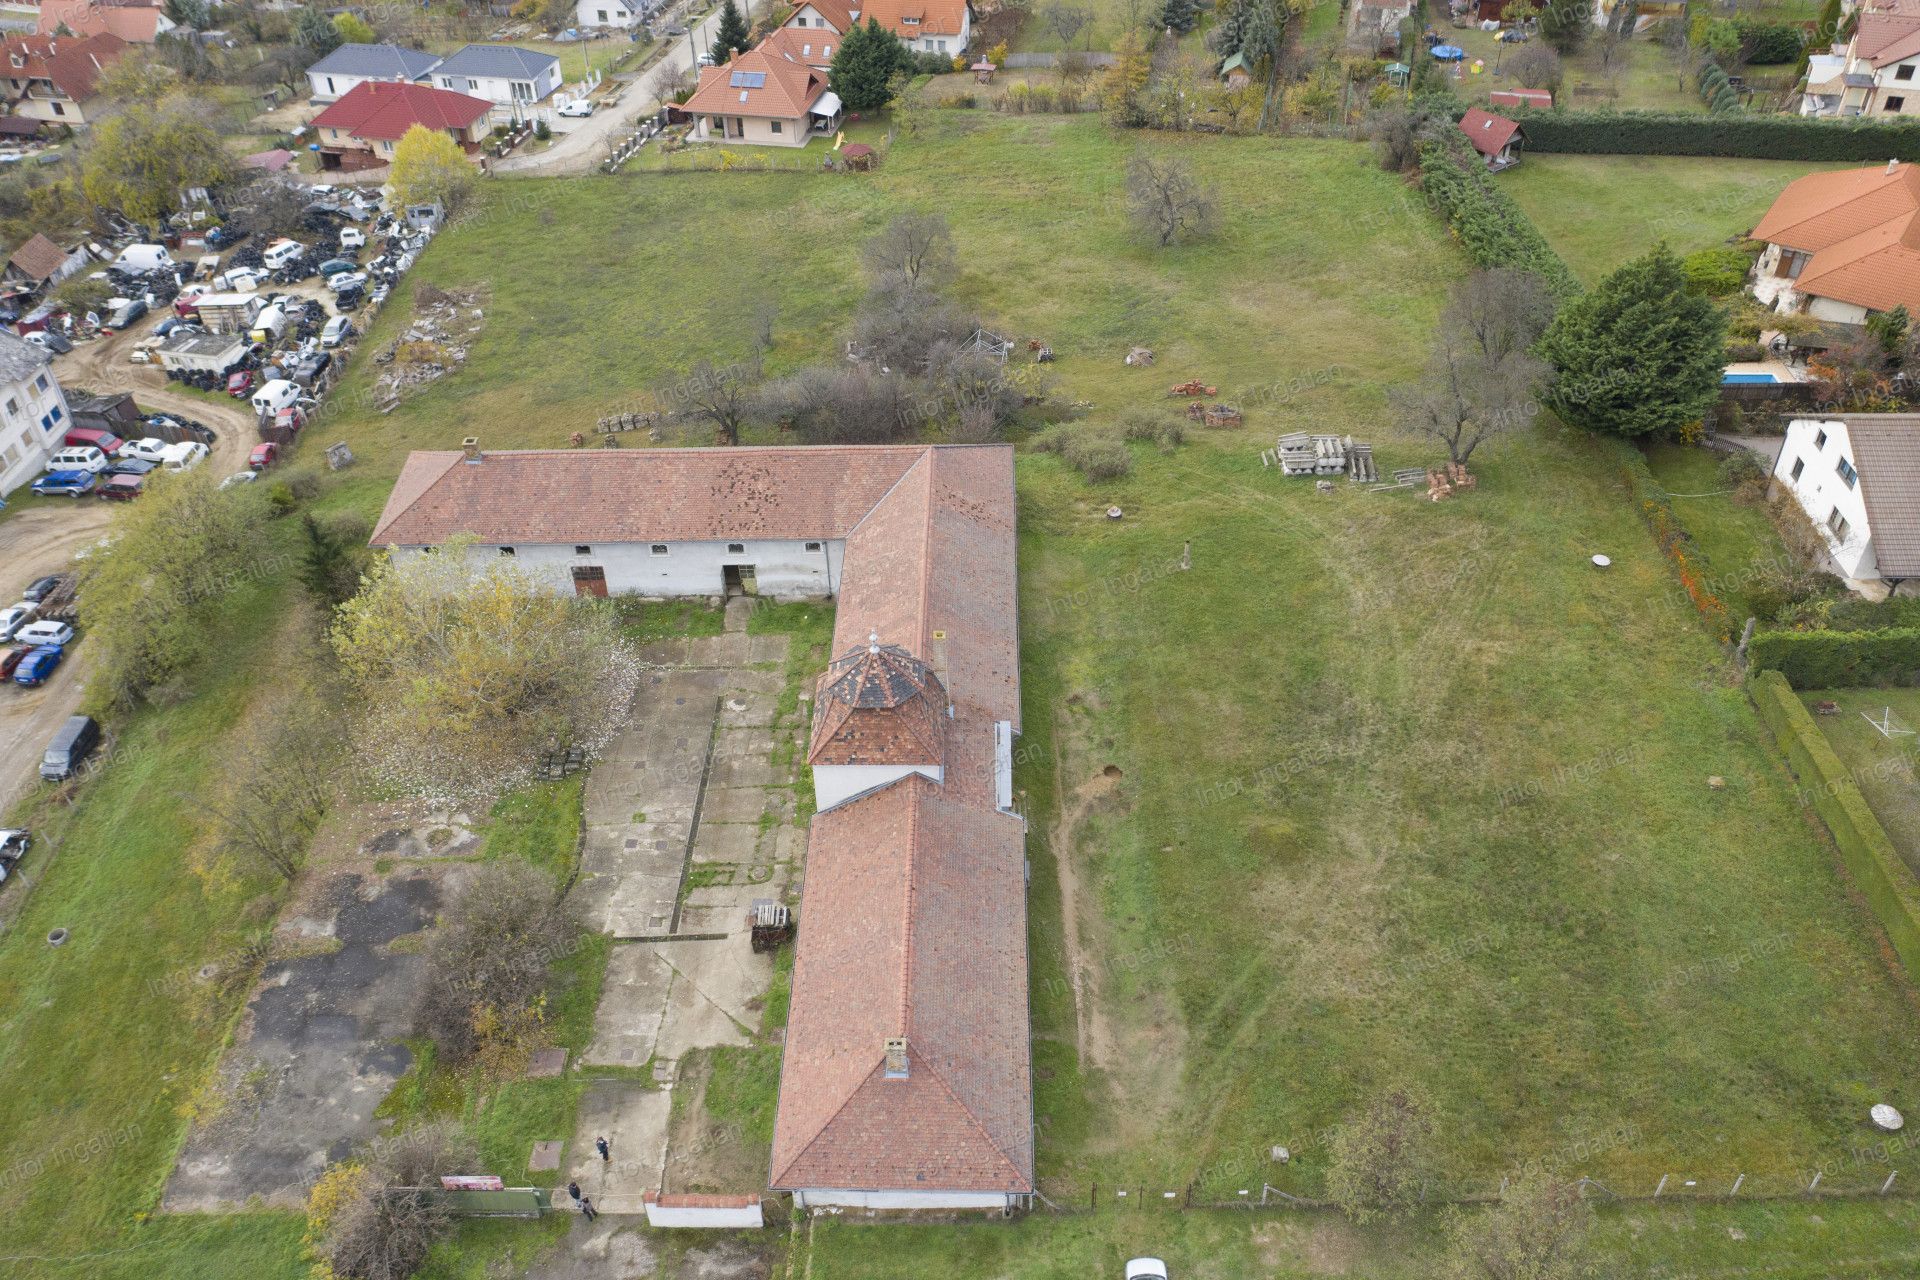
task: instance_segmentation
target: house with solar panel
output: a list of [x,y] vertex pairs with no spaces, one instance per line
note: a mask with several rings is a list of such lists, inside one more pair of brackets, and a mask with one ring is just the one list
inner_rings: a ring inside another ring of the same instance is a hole
[[765,46],[739,54],[725,66],[702,68],[698,89],[681,108],[693,117],[696,139],[756,145],[801,147],[815,134],[832,134],[839,126],[843,110],[839,97],[828,88],[828,74],[794,55]]

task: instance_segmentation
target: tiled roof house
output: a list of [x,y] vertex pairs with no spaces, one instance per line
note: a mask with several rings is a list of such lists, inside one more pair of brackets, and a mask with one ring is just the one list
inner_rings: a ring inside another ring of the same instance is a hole
[[1758,299],[1782,312],[1805,312],[1821,320],[1859,324],[1870,314],[1903,305],[1920,312],[1920,165],[1891,161],[1886,165],[1810,174],[1788,184],[1751,233],[1767,246],[1756,262],[1753,290]]
[[1007,1208],[1034,1191],[1023,820],[1012,808],[1012,745],[1020,726],[1013,463],[1007,446],[905,446],[484,452],[472,441],[464,451],[412,454],[372,535],[373,544],[412,551],[468,536],[472,557],[507,555],[560,590],[713,595],[745,581],[767,594],[838,595],[833,660],[817,681],[809,749],[818,810],[810,831],[770,1179],[803,1206],[942,1210]]

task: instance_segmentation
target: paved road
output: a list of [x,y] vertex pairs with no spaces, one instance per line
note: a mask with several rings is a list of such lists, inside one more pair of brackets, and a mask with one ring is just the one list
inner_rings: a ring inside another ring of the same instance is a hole
[[[526,176],[556,176],[589,171],[608,156],[608,140],[625,137],[640,119],[654,114],[661,102],[660,88],[694,65],[699,53],[709,48],[719,23],[718,9],[693,27],[687,36],[676,38],[662,58],[621,89],[618,99],[564,134],[559,134],[550,149],[535,155],[509,157],[495,164],[495,172]],[[749,24],[757,7],[750,0],[742,4]]]

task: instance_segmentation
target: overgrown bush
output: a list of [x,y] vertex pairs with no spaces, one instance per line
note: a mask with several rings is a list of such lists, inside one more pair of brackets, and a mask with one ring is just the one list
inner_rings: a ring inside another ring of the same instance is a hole
[[1099,433],[1081,432],[1068,439],[1063,452],[1064,460],[1090,481],[1104,481],[1118,478],[1129,473],[1132,467],[1132,456],[1125,443],[1117,436]]
[[1682,259],[1682,270],[1689,292],[1709,297],[1721,297],[1741,292],[1754,257],[1738,246],[1723,245],[1693,252]]
[[1741,448],[1725,456],[1717,467],[1717,477],[1722,486],[1734,490],[1737,498],[1750,501],[1764,493],[1769,477],[1768,469],[1760,457],[1749,449]]
[[1186,420],[1165,412],[1157,412],[1143,406],[1135,406],[1122,412],[1119,421],[1122,437],[1128,441],[1154,444],[1164,453],[1169,453],[1185,442]]
[[1488,269],[1508,267],[1540,274],[1555,297],[1565,299],[1579,292],[1579,285],[1566,265],[1512,197],[1493,183],[1462,135],[1427,144],[1420,151],[1421,186],[1477,265]]
[[1741,44],[1741,55],[1750,65],[1774,65],[1798,62],[1807,39],[1806,33],[1799,25],[1785,22],[1770,22],[1742,16],[1733,19]]

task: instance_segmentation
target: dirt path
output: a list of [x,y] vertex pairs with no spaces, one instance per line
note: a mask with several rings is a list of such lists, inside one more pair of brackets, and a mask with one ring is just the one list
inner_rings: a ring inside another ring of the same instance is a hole
[[1078,830],[1094,804],[1117,787],[1118,777],[1099,773],[1070,791],[1066,788],[1061,759],[1055,756],[1056,791],[1067,799],[1049,833],[1049,846],[1053,850],[1062,904],[1062,936],[1076,1012],[1076,1050],[1082,1069],[1111,1067],[1116,1061],[1114,1036],[1099,996],[1095,972],[1082,939],[1081,889],[1074,854]]
[[134,365],[126,358],[131,349],[152,330],[145,322],[133,329],[75,346],[74,351],[56,358],[52,369],[63,387],[103,393],[131,392],[142,409],[170,413],[200,421],[215,430],[217,438],[207,463],[220,477],[246,468],[248,455],[257,439],[252,411],[241,401],[220,402],[175,390],[157,365]]

